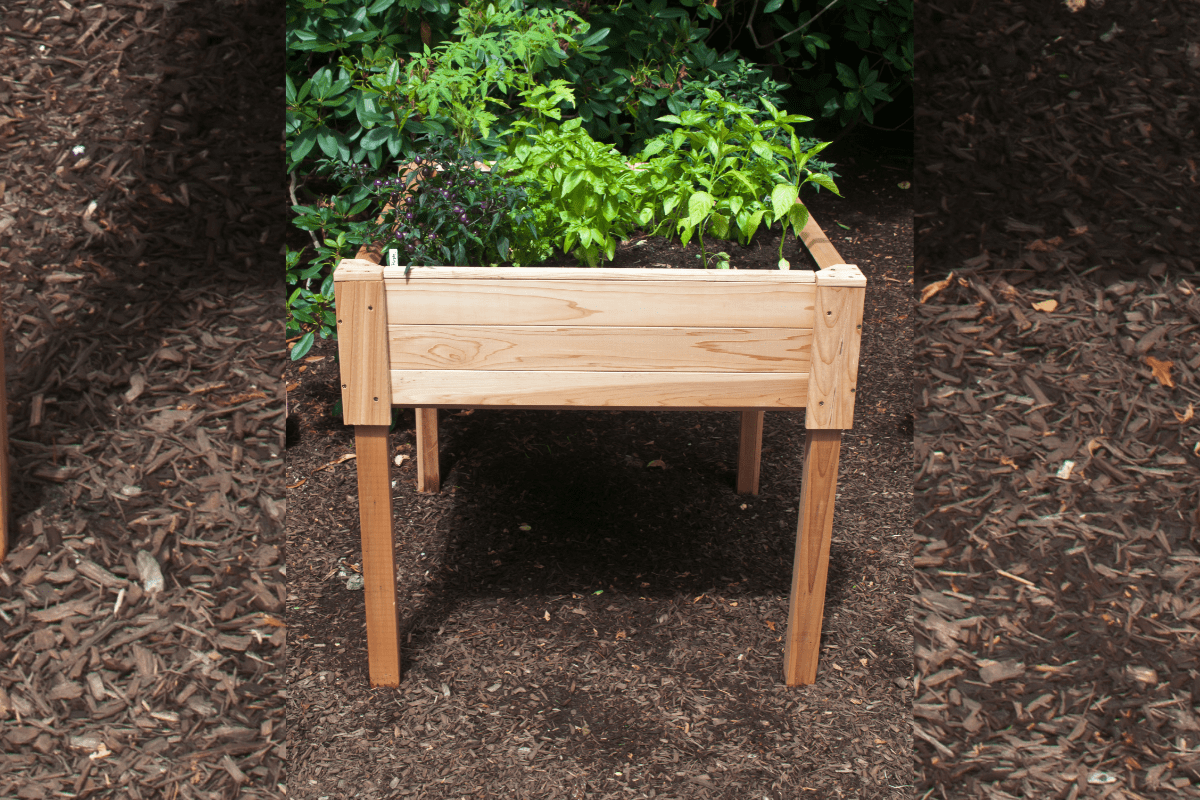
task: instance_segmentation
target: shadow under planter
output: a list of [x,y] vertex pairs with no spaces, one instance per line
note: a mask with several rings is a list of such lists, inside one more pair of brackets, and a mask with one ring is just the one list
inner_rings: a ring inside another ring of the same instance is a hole
[[844,264],[811,218],[801,236],[820,271],[746,271],[679,269],[384,267],[364,259],[343,259],[334,273],[344,420],[355,426],[370,684],[395,687],[400,681],[400,636],[393,542],[388,431],[393,406],[415,407],[419,489],[439,491],[437,416],[438,408],[741,410],[738,492],[757,493],[763,414],[768,409],[805,408],[806,439],[783,675],[788,686],[811,684],[816,677],[842,430],[852,428],[866,281],[856,266]]

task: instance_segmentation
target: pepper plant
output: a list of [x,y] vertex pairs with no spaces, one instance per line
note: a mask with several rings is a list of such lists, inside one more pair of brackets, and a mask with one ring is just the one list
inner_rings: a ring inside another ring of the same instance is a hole
[[686,246],[694,234],[698,235],[705,264],[708,258],[702,235],[707,229],[719,238],[728,238],[732,232],[746,245],[761,225],[782,224],[779,268],[789,267],[781,253],[789,225],[797,237],[809,218],[806,208],[797,202],[800,187],[809,182],[838,194],[830,165],[813,158],[829,144],[800,139],[791,126],[811,119],[777,110],[769,101],[763,101],[771,118],[757,122],[752,115],[755,110],[725,100],[713,90],[706,90],[706,99],[699,110],[689,109],[678,115],[665,115],[658,120],[676,125],[675,129],[650,141],[636,159],[646,163],[644,179],[649,185],[656,224],[654,233],[672,230]]

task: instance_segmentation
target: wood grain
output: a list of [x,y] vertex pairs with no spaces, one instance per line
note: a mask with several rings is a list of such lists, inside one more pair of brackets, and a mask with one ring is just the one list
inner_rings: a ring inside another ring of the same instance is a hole
[[390,283],[413,285],[423,282],[452,280],[545,281],[559,280],[597,282],[641,282],[648,281],[691,282],[729,284],[816,284],[816,272],[811,270],[774,271],[770,270],[715,270],[680,268],[601,268],[565,267],[531,267],[383,266],[383,277]]
[[741,413],[737,478],[737,493],[759,495],[762,436],[764,416],[762,411],[745,410]]
[[[612,270],[595,270],[604,274],[587,279],[559,280],[435,279],[415,280],[406,285],[401,281],[387,280],[388,319],[414,325],[568,325],[646,327],[721,327],[812,328],[816,284],[698,280],[618,280],[607,277]],[[790,274],[783,271],[773,274],[783,278]]]
[[544,407],[593,407],[602,408],[626,406],[699,408],[714,407],[737,408],[797,408],[805,405],[808,374],[730,373],[574,372],[421,370],[392,370],[392,404],[403,406],[437,406],[462,407],[472,405]]
[[785,646],[784,680],[788,686],[807,685],[815,682],[818,660],[840,450],[841,432],[837,430],[810,430],[806,434],[797,535]]
[[822,270],[844,262],[812,215],[810,214],[806,224],[800,232],[800,238],[813,259]]
[[335,284],[343,417],[346,425],[389,425],[391,420],[391,405],[389,401],[387,317],[383,283],[378,280],[343,280]]
[[355,429],[358,485],[369,666],[369,679],[372,686],[398,686],[400,679],[400,635],[396,588],[387,425],[373,426],[357,425]]
[[806,412],[805,424],[808,429],[849,429],[853,427],[854,405],[857,388],[857,376],[864,309],[865,289],[822,285],[819,277],[816,305],[816,315],[809,394],[810,406]]
[[390,364],[393,369],[546,370],[581,371],[709,371],[732,372],[809,372],[812,330],[760,328],[609,328],[597,326],[508,326],[392,325],[389,329]]
[[415,411],[415,429],[417,444],[417,462],[418,470],[417,487],[419,492],[440,492],[440,472],[438,430],[438,409],[418,408]]

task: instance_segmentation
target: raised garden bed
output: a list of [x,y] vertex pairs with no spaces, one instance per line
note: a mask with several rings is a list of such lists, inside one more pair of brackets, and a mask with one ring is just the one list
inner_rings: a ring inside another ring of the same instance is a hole
[[388,431],[393,406],[417,408],[418,480],[422,491],[438,491],[437,408],[637,409],[741,410],[738,491],[757,492],[763,411],[806,407],[806,447],[785,655],[785,682],[793,686],[815,681],[841,434],[852,426],[866,280],[856,266],[844,264],[811,218],[800,236],[821,270],[756,270],[419,267],[384,267],[365,259],[343,259],[334,272],[344,421],[355,426],[371,685],[398,686],[400,676],[400,636],[394,567]]

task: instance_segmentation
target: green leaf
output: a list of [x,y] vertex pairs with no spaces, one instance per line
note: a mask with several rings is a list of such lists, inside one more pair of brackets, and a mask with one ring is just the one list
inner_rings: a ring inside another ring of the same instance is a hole
[[292,349],[290,356],[292,361],[298,360],[309,352],[315,340],[315,333],[311,331],[304,334],[295,344]]
[[842,84],[848,88],[855,88],[859,86],[858,78],[854,71],[840,62],[836,62],[836,66],[838,77]]
[[690,226],[698,225],[704,219],[709,215],[715,205],[715,201],[712,195],[706,192],[696,192],[689,198],[688,205],[688,216],[685,223]]
[[788,220],[794,228],[798,235],[799,231],[802,230],[807,223],[809,217],[809,213],[806,207],[800,203],[794,203],[788,214]]
[[611,28],[604,28],[595,32],[581,43],[582,48],[594,45],[605,39],[610,32]]
[[729,217],[719,213],[713,212],[710,218],[710,231],[717,237],[723,239],[727,238],[729,233]]
[[798,197],[798,187],[790,184],[777,184],[772,191],[771,195],[772,209],[773,215],[775,219],[781,219],[785,218],[796,201]]
[[770,0],[763,9],[763,14],[772,13],[779,9],[783,4],[783,0]]
[[739,227],[745,239],[749,240],[758,229],[762,219],[765,213],[765,209],[759,209],[748,214],[743,217],[739,217]]
[[841,197],[840,193],[835,184],[833,178],[827,175],[819,173],[815,173],[808,176],[806,182],[810,181],[816,183],[820,186],[829,190]]

